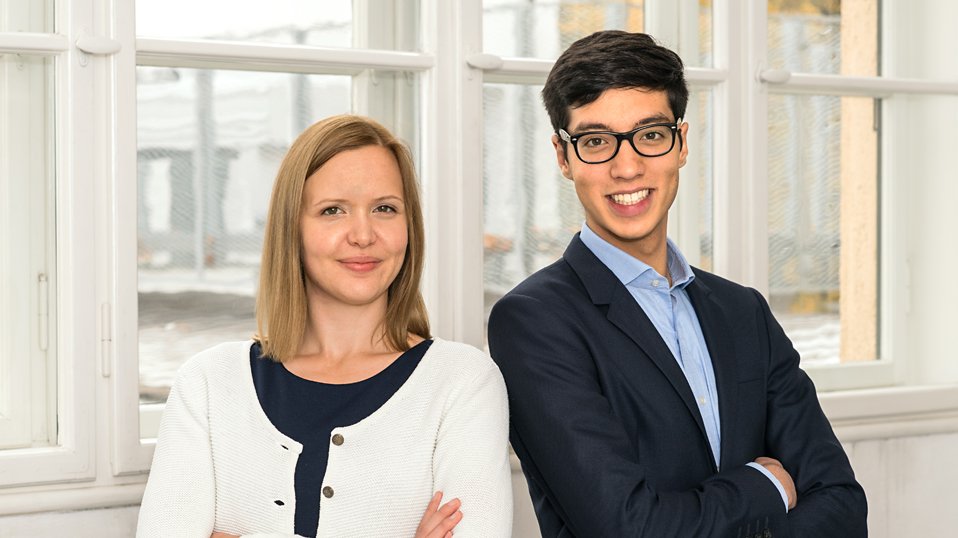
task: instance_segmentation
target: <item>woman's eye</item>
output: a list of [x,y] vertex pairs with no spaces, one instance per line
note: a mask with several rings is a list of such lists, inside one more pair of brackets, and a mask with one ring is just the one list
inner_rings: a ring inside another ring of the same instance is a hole
[[378,206],[374,208],[374,212],[396,213],[396,209],[392,206],[384,204]]
[[345,212],[339,207],[334,206],[332,207],[326,208],[321,211],[321,215],[331,215],[342,214]]

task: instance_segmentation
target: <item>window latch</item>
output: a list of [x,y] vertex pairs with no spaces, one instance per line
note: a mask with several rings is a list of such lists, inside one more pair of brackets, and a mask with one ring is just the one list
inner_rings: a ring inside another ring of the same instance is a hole
[[791,72],[784,69],[764,69],[759,74],[759,81],[775,84],[783,84],[789,81],[791,77]]
[[119,41],[108,37],[81,35],[76,41],[76,47],[83,52],[92,55],[110,55],[118,53],[121,49],[121,45]]

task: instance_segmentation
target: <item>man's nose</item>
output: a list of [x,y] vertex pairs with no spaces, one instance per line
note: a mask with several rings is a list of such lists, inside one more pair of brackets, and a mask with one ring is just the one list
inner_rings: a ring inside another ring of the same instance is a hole
[[627,140],[621,140],[617,153],[611,162],[611,172],[613,177],[617,179],[631,179],[644,173],[646,158],[638,154]]

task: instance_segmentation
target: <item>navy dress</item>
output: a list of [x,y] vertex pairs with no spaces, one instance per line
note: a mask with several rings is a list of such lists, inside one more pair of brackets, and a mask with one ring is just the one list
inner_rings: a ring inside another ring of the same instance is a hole
[[331,431],[335,428],[356,424],[377,410],[402,386],[416,368],[431,344],[432,340],[425,340],[405,352],[381,372],[366,380],[347,384],[329,384],[306,380],[291,373],[280,363],[263,357],[260,344],[255,342],[250,349],[250,362],[253,380],[260,404],[270,421],[280,432],[302,444],[303,449],[296,466],[294,481],[296,499],[295,512],[295,534],[307,537],[315,537],[318,524],[322,485],[327,465]]

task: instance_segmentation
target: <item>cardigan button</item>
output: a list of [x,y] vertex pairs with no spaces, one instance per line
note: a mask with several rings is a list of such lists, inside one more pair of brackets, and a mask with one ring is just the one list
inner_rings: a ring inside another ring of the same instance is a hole
[[333,435],[331,440],[333,444],[337,446],[341,446],[344,442],[344,438],[340,433],[339,435],[338,433]]
[[324,486],[322,490],[323,495],[327,498],[332,498],[334,494],[334,489],[329,486]]

